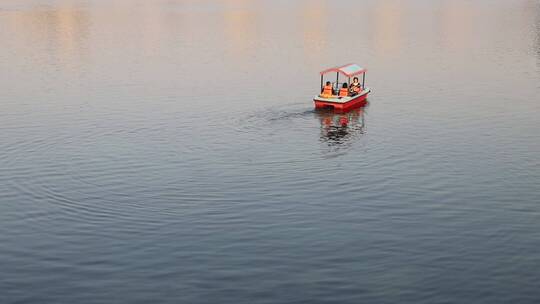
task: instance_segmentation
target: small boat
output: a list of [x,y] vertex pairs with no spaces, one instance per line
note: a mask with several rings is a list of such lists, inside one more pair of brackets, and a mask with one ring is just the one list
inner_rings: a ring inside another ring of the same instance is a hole
[[[320,72],[321,80],[321,94],[314,97],[315,108],[332,108],[336,110],[346,111],[353,108],[366,106],[368,94],[372,91],[369,88],[365,87],[365,75],[367,70],[356,64],[353,63],[342,66],[328,69]],[[350,88],[351,78],[361,76],[362,76],[361,88],[356,92],[349,92],[349,94],[336,94],[336,92],[340,92],[340,88],[342,87],[343,83],[347,83],[347,88]],[[328,82],[332,87],[332,93],[325,94],[325,75],[330,73],[336,73],[335,82]],[[340,83],[340,74],[345,76],[345,81]]]

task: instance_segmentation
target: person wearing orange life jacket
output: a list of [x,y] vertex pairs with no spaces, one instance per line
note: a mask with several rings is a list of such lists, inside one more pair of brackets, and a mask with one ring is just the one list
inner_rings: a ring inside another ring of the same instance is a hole
[[347,84],[348,83],[343,83],[342,87],[339,92],[339,97],[347,97],[349,94],[349,90]]
[[361,84],[359,82],[358,76],[353,78],[353,83],[351,84],[349,89],[351,94],[354,95],[356,95],[363,91]]
[[330,98],[334,96],[334,93],[332,85],[330,81],[327,81],[326,84],[323,89],[320,96],[324,98]]

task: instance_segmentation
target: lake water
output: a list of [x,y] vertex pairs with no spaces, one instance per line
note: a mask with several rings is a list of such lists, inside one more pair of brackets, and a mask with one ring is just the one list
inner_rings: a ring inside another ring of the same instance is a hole
[[[0,303],[539,303],[540,293],[540,2],[536,0],[409,0],[328,1],[212,0],[0,0]],[[348,127],[333,126],[342,114],[314,111],[312,99],[319,89],[319,70],[355,61],[368,69],[366,81],[373,91],[367,107],[347,113]]]

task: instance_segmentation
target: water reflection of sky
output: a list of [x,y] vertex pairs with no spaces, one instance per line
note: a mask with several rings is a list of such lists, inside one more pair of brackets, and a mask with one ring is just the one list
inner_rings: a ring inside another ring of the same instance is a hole
[[[31,76],[30,69],[43,69],[46,76],[61,70],[67,79],[87,73],[99,84],[105,77],[125,83],[142,80],[148,85],[168,79],[169,87],[186,85],[201,90],[209,73],[215,78],[217,90],[225,90],[226,83],[231,77],[251,88],[261,82],[281,87],[294,84],[305,94],[311,94],[316,84],[316,73],[322,68],[346,62],[359,62],[370,69],[367,80],[373,86],[386,86],[394,91],[428,82],[441,85],[450,80],[454,85],[483,79],[487,82],[508,82],[519,86],[520,70],[527,69],[527,63],[506,55],[521,50],[529,50],[535,61],[540,61],[538,3],[534,1],[497,2],[443,1],[430,3],[415,1],[406,4],[402,1],[388,0],[360,2],[343,0],[335,2],[323,1],[276,2],[239,0],[170,1],[165,5],[140,1],[126,12],[126,1],[100,2],[64,2],[47,5],[48,1],[10,2],[0,13],[0,37],[8,47],[0,52],[18,52],[14,63],[5,68],[24,79]],[[335,6],[358,11],[358,18],[340,18]],[[42,65],[42,53],[48,53],[54,66]],[[153,75],[169,75],[160,80]],[[123,76],[127,70],[131,78]]]
[[38,51],[46,51],[57,60],[64,62],[71,61],[76,61],[85,56],[86,45],[89,33],[91,19],[85,10],[71,6],[68,4],[59,9],[51,10],[44,7],[37,7],[31,10],[0,12],[4,32],[12,35],[11,39],[18,52],[24,52],[25,46],[31,46],[36,49],[42,47],[46,50],[40,49]]
[[537,3],[535,11],[536,11],[536,53],[537,61],[539,69],[540,69],[540,3]]
[[[51,43],[51,51],[57,52],[58,57],[80,56],[87,47],[86,43],[108,26],[122,26],[126,13],[137,16],[141,22],[134,28],[125,28],[138,33],[135,45],[149,49],[160,48],[159,42],[171,34],[181,34],[182,39],[190,40],[194,43],[206,42],[213,44],[208,38],[223,37],[227,42],[225,46],[230,56],[242,56],[252,52],[266,52],[259,40],[263,37],[275,35],[293,45],[303,43],[302,53],[311,61],[321,60],[322,47],[333,45],[352,35],[356,41],[365,41],[373,44],[376,55],[390,58],[402,52],[403,47],[420,43],[424,35],[436,35],[440,37],[445,48],[466,50],[481,42],[477,38],[486,33],[483,26],[494,26],[505,21],[504,14],[510,10],[521,10],[522,22],[537,28],[538,10],[533,1],[526,7],[498,1],[494,9],[486,8],[483,4],[466,1],[441,1],[430,6],[439,6],[435,15],[427,16],[421,2],[407,3],[395,0],[361,2],[353,1],[340,1],[333,3],[324,0],[304,1],[294,4],[279,1],[271,5],[264,1],[228,0],[219,2],[198,1],[172,2],[164,8],[151,2],[138,2],[131,11],[125,12],[122,1],[115,1],[108,4],[85,2],[85,6],[98,6],[99,10],[89,10],[80,5],[75,5],[65,2],[52,10],[46,5],[29,5],[23,10],[3,10],[1,20],[4,29],[9,29],[18,43],[24,45],[36,38]],[[359,16],[367,19],[350,19],[328,22],[340,13],[331,6],[346,7],[359,12]],[[278,22],[264,12],[270,7],[284,17]],[[492,15],[491,19],[483,18],[478,21],[477,14]],[[517,24],[504,24],[505,27],[524,26]],[[220,6],[220,10],[212,10],[212,6]],[[216,20],[221,13],[223,22]],[[427,27],[426,20],[433,21]],[[492,23],[485,24],[486,19]]]
[[[523,70],[531,69],[527,60],[516,60],[522,50],[527,50],[530,59],[539,62],[539,9],[536,1],[496,2],[446,1],[429,2],[421,1],[404,2],[395,0],[367,1],[259,1],[238,0],[216,1],[171,1],[166,3],[139,1],[134,7],[121,0],[110,2],[69,2],[27,1],[4,4],[0,16],[0,37],[5,45],[0,54],[11,63],[2,70],[9,71],[8,86],[23,91],[26,82],[47,81],[56,78],[72,83],[74,78],[84,79],[84,85],[107,86],[118,85],[127,89],[133,86],[159,88],[164,86],[170,91],[204,90],[206,78],[213,78],[214,93],[223,93],[232,88],[242,94],[259,94],[258,90],[270,90],[278,100],[288,100],[293,85],[298,97],[311,96],[318,84],[317,73],[322,68],[346,62],[357,62],[368,67],[367,83],[372,87],[385,87],[385,92],[401,93],[408,88],[435,87],[440,90],[461,85],[465,94],[490,90],[491,83],[507,83],[527,93],[532,85],[521,81]],[[341,18],[337,7],[345,7],[358,13],[358,18]],[[262,106],[270,101],[258,97],[252,104]],[[44,65],[44,52],[50,57]],[[10,56],[14,51],[20,56]]]

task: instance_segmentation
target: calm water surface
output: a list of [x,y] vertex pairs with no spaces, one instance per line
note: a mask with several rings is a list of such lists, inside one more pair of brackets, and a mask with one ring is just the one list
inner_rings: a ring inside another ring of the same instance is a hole
[[[536,0],[409,0],[347,1],[135,0],[0,0],[0,303],[538,303],[540,299],[540,2]],[[368,68],[367,82],[373,90],[368,107],[348,113],[349,127],[332,126],[342,116],[328,112],[314,112],[311,98],[319,88],[319,69],[355,61]]]

